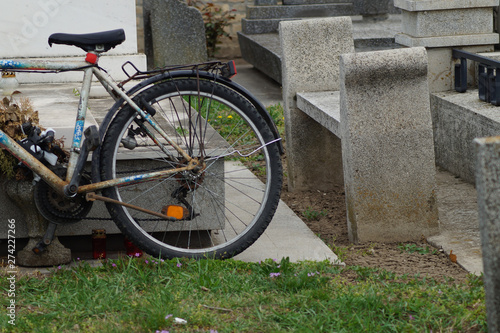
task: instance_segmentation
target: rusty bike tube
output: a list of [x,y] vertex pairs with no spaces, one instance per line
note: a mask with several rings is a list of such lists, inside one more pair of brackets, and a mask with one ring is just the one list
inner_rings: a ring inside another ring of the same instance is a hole
[[11,138],[4,132],[0,129],[0,147],[4,148],[31,170],[38,175],[48,184],[52,187],[59,192],[63,193],[63,189],[67,182],[61,179],[46,166],[40,161],[32,155],[14,140]]
[[[184,167],[120,178],[108,181],[95,183],[79,187],[77,193],[82,194],[114,186],[124,186],[155,179],[164,178],[176,173],[193,169],[198,166],[198,161],[194,160],[161,129],[146,112],[141,109],[137,104],[96,66],[92,66],[84,62],[57,62],[43,61],[31,62],[3,60],[0,63],[0,70],[23,71],[27,70],[42,73],[46,71],[85,71],[78,112],[70,154],[70,161],[68,167],[68,174],[73,175],[76,162],[82,142],[83,132],[83,126],[85,122],[87,105],[91,84],[92,73],[101,81],[101,85],[104,81],[107,85],[106,89],[111,96],[113,92],[123,99],[128,103],[178,152],[186,159],[188,165]],[[40,161],[32,155],[0,129],[0,147],[4,148],[31,170],[42,178],[46,183],[57,191],[64,194],[64,188],[69,185],[69,176],[65,182]]]

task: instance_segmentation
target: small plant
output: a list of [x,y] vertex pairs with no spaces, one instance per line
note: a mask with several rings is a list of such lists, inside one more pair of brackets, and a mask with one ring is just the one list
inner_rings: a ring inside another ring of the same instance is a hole
[[320,212],[313,209],[311,208],[313,207],[308,207],[303,213],[304,217],[308,220],[310,221],[319,220],[320,217],[324,217],[327,216],[328,213],[326,209],[325,209],[321,211]]
[[229,33],[225,29],[232,24],[231,22],[237,17],[233,14],[237,9],[225,10],[211,2],[204,3],[198,0],[188,0],[187,4],[196,8],[201,11],[204,22],[208,57],[213,58],[219,49],[216,45],[220,43],[220,37],[225,37],[232,39]]
[[[21,126],[24,123],[30,123],[34,126],[38,126],[39,120],[38,111],[34,111],[32,104],[28,98],[21,97],[17,103],[14,97],[15,92],[12,96],[3,98],[0,102],[0,129],[16,141],[25,138],[26,136],[23,132]],[[18,162],[13,156],[3,149],[0,149],[0,176],[4,176],[9,179],[16,177],[15,168]]]
[[284,111],[283,107],[279,102],[278,104],[272,105],[268,107],[267,108],[268,111],[276,126],[281,137],[285,136],[284,135],[284,124],[285,120],[284,115]]
[[328,278],[322,275],[320,271],[325,263],[321,264],[316,263],[314,266],[308,267],[300,267],[299,265],[292,263],[287,256],[279,261],[268,259],[264,261],[260,262],[260,272],[268,278],[269,282],[281,290],[291,292],[295,292],[302,289],[313,288],[324,286],[327,282]]
[[427,254],[436,254],[439,252],[435,249],[430,248],[432,247],[427,246],[423,247],[416,244],[411,243],[409,244],[399,244],[398,247],[401,251],[402,252],[414,253],[418,253],[422,255]]
[[[27,98],[21,96],[17,101],[14,96],[20,94],[17,90],[9,97],[5,97],[0,102],[0,129],[13,139],[19,141],[28,137],[31,141],[29,134],[38,133],[33,137],[36,137],[45,130],[39,125],[39,120],[38,111],[35,111],[31,101]],[[0,177],[4,177],[8,179],[16,178],[18,180],[31,179],[32,173],[25,167],[18,167],[19,161],[5,150],[0,148]],[[64,138],[48,141],[43,143],[42,149],[49,152],[54,153],[61,162],[66,160],[68,156],[61,148],[64,147]]]
[[330,246],[332,251],[337,255],[338,259],[340,262],[344,262],[347,258],[349,253],[349,251],[348,247],[344,247],[335,245],[335,242],[336,238],[335,236],[332,242],[333,245]]

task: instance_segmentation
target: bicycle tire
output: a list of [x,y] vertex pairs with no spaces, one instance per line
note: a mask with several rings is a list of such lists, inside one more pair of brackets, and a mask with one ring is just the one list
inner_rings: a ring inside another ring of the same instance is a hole
[[[282,182],[282,167],[278,145],[268,125],[252,104],[241,95],[228,87],[211,80],[204,80],[193,77],[161,82],[138,94],[134,99],[139,105],[147,103],[149,112],[168,134],[175,137],[175,142],[183,146],[191,157],[203,158],[205,167],[200,173],[186,172],[158,180],[126,186],[108,188],[103,191],[104,196],[139,206],[159,213],[170,205],[180,204],[178,191],[184,191],[184,202],[188,203],[192,216],[185,220],[169,221],[114,203],[106,203],[109,213],[121,231],[139,247],[149,254],[165,258],[181,257],[200,258],[228,258],[240,253],[256,241],[269,224],[278,205]],[[168,155],[144,133],[132,134],[138,143],[136,148],[130,150],[123,147],[124,138],[130,135],[130,130],[142,123],[148,130],[154,132],[130,106],[126,105],[115,117],[109,126],[102,144],[101,165],[101,178],[105,181],[121,176],[142,173],[158,169],[175,168],[185,165],[185,161],[167,143]],[[253,167],[259,172],[258,178],[248,171],[248,166]],[[124,161],[116,162],[124,157]],[[155,109],[154,113],[149,106]]]

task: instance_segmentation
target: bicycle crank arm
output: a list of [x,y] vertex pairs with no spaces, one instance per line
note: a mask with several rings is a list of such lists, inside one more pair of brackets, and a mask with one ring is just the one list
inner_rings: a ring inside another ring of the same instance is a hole
[[172,217],[159,213],[133,205],[116,200],[106,197],[98,195],[94,193],[87,193],[86,198],[89,201],[93,201],[97,200],[110,203],[117,204],[124,206],[128,208],[143,212],[147,214],[149,214],[155,216],[171,221],[179,221],[179,219]]

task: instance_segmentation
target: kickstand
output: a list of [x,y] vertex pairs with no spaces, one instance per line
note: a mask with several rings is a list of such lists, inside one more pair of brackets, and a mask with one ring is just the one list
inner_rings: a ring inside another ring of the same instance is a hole
[[47,246],[49,246],[54,238],[56,229],[58,225],[54,223],[49,221],[47,229],[43,237],[38,243],[32,250],[35,254],[39,254],[43,253],[46,249]]

